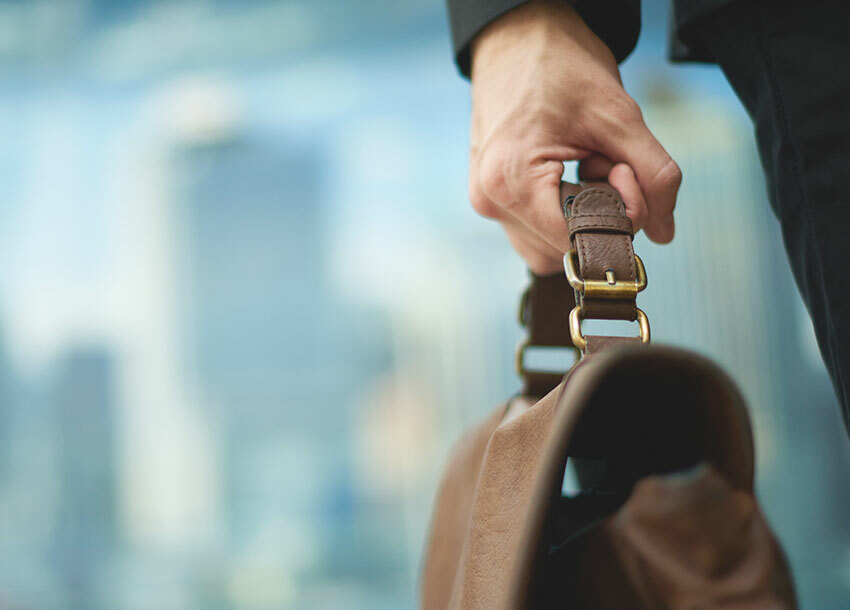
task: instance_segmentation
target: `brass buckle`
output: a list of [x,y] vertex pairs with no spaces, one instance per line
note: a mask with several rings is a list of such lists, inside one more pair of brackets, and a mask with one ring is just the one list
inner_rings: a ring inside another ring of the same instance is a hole
[[564,256],[564,267],[569,284],[584,297],[588,298],[611,299],[634,299],[638,293],[645,289],[647,285],[647,278],[645,268],[639,256],[635,253],[636,273],[636,281],[624,281],[616,280],[612,270],[606,273],[607,280],[585,280],[579,277],[577,267],[577,254],[575,249],[571,249]]
[[525,351],[528,347],[528,343],[526,339],[518,343],[515,352],[515,357],[514,362],[515,370],[518,375],[522,377],[525,373],[524,360]]
[[[581,321],[583,318],[580,306],[575,306],[569,315],[569,324],[572,341],[577,348],[582,352],[586,351],[587,341],[581,331]],[[644,312],[640,309],[636,307],[637,319],[640,329],[639,338],[644,345],[650,343],[650,330],[648,318]]]

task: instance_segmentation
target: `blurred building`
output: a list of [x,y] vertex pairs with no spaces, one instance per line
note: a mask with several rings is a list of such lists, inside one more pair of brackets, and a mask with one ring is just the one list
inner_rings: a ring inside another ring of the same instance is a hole
[[379,319],[369,318],[362,309],[341,302],[329,283],[322,225],[327,209],[322,200],[320,158],[316,151],[248,133],[213,142],[183,142],[170,156],[179,277],[181,345],[185,380],[217,423],[222,464],[224,504],[234,598],[238,605],[294,603],[333,587],[327,572],[342,578],[374,578],[379,572],[359,559],[364,543],[357,531],[365,505],[353,482],[350,462],[353,418],[360,406],[354,399],[373,376],[388,365]]
[[13,384],[12,373],[8,359],[2,326],[0,326],[0,488],[4,487],[12,475],[11,470],[11,448],[12,438],[11,429],[13,422]]
[[[0,349],[0,608],[329,608],[391,610],[416,607],[416,585],[431,499],[443,461],[459,433],[520,387],[512,367],[514,346],[521,335],[514,313],[527,275],[496,224],[477,217],[466,202],[468,87],[453,71],[443,5],[434,2],[140,1],[78,2],[0,3],[0,125],[7,136],[0,150],[0,325],[7,350]],[[665,23],[663,2],[646,0],[642,43],[622,69],[627,88],[638,95],[650,125],[685,170],[674,244],[662,248],[637,239],[651,282],[639,301],[651,318],[654,340],[686,346],[713,357],[739,381],[754,411],[759,455],[759,492],[797,572],[803,607],[843,609],[850,591],[848,530],[850,450],[766,201],[748,125],[716,69],[678,69],[679,90],[660,86]]]
[[59,567],[60,582],[70,606],[93,607],[99,605],[107,567],[113,559],[119,540],[116,505],[116,411],[113,358],[105,349],[94,347],[74,349],[58,360],[50,398],[56,448],[58,483],[56,502],[56,519],[51,542],[53,559]]

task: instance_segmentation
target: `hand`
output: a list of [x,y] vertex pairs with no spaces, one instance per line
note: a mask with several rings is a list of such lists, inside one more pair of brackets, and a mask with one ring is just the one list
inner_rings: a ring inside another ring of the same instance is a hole
[[644,124],[638,105],[624,91],[615,59],[605,44],[590,30],[567,2],[534,0],[499,18],[474,39],[472,50],[472,109],[469,189],[471,202],[477,213],[501,222],[512,244],[536,274],[552,273],[561,268],[563,255],[571,246],[559,203],[559,189],[564,161],[579,160],[579,176],[584,180],[606,180],[621,193],[636,231],[643,228],[652,240],[664,244],[674,237],[673,211],[682,172]]

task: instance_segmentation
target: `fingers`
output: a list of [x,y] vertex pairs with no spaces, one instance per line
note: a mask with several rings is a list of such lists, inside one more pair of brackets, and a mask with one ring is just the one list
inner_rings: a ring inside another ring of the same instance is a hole
[[619,192],[625,204],[627,214],[632,221],[636,233],[646,225],[648,213],[646,201],[632,169],[626,163],[619,163],[615,164],[602,155],[594,155],[580,162],[579,169],[579,177],[584,181],[595,180],[606,181]]
[[512,219],[528,229],[551,247],[563,253],[569,249],[569,233],[561,211],[559,191],[563,172],[563,162],[552,159],[541,159],[528,163],[519,163],[505,151],[491,150],[488,154],[480,155],[474,150],[471,156],[470,175],[470,198],[474,208],[482,215],[502,221]]
[[[560,196],[558,191],[563,167],[561,163],[546,164],[536,172],[529,172],[527,175],[538,174],[538,179],[520,184],[515,181],[508,182],[505,172],[500,169],[494,173],[485,173],[485,179],[481,180],[477,153],[473,151],[471,155],[469,190],[470,200],[475,211],[481,215],[499,221],[506,233],[513,248],[525,261],[531,271],[539,275],[550,274],[561,270],[563,253],[569,248],[569,237],[566,224],[560,209]],[[572,185],[576,193],[581,189],[576,185]],[[513,195],[513,191],[518,191],[518,196]]]
[[[678,166],[645,125],[637,105],[629,97],[617,103],[617,110],[613,111],[609,108],[602,120],[607,122],[607,127],[599,129],[599,142],[602,153],[614,162],[624,162],[631,168],[644,197],[647,211],[645,230],[650,239],[659,243],[666,243],[672,240],[675,232],[673,213],[682,176]],[[621,175],[624,183],[628,181]]]
[[[561,180],[563,172],[563,163],[559,161],[548,161],[539,165],[530,175],[530,179],[524,182],[515,182],[519,190],[517,203],[508,209],[512,216],[529,230],[562,255],[570,249],[569,231],[561,208]],[[580,187],[574,186],[577,193]]]
[[612,167],[608,175],[608,183],[619,192],[625,204],[627,213],[633,224],[635,233],[642,229],[646,226],[648,215],[647,203],[633,171],[630,166],[624,163],[618,163]]
[[513,246],[535,273],[550,273],[560,268],[560,255],[570,249],[569,233],[561,209],[562,159],[580,159],[579,175],[583,179],[605,180],[620,192],[636,231],[643,229],[654,242],[667,243],[673,239],[675,228],[672,216],[681,179],[679,168],[645,125],[636,104],[624,94],[620,102],[606,105],[608,109],[587,124],[588,132],[593,133],[593,141],[581,145],[559,144],[540,145],[532,137],[520,134],[516,143],[494,138],[493,133],[475,138],[476,144],[471,147],[469,188],[472,205],[479,214],[501,221]]
[[614,165],[614,163],[605,156],[599,154],[595,154],[583,160],[579,163],[578,175],[580,179],[585,181],[592,180],[607,180],[608,175]]
[[525,261],[533,273],[540,275],[546,275],[563,271],[563,254],[541,239],[522,224],[512,219],[508,219],[501,222],[503,228],[508,237],[510,242],[514,249]]
[[[481,215],[500,221],[513,247],[526,262],[532,271],[538,274],[554,273],[561,268],[563,253],[570,249],[569,233],[560,204],[567,195],[580,193],[582,186],[560,181],[564,166],[558,161],[546,161],[522,173],[527,180],[521,180],[502,170],[484,180],[480,180],[476,155],[473,158],[470,174],[470,199],[475,210]],[[636,231],[644,226],[648,214],[646,201],[632,169],[625,163],[613,163],[601,155],[595,155],[581,161],[578,175],[584,180],[605,180],[621,194]]]
[[468,186],[470,203],[475,211],[480,215],[486,218],[497,220],[504,216],[500,212],[499,206],[485,193],[479,179],[479,169],[478,156],[474,150],[470,154],[470,162]]

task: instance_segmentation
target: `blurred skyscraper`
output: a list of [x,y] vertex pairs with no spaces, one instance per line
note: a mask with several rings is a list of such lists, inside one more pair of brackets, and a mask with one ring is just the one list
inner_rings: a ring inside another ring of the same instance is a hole
[[6,351],[6,344],[2,326],[0,324],[0,490],[6,484],[10,475],[11,463],[11,431],[13,415],[13,383],[12,374]]
[[60,567],[60,581],[69,604],[78,607],[95,607],[101,603],[101,589],[107,584],[105,579],[119,540],[116,518],[115,399],[113,359],[103,348],[76,348],[58,360],[50,401],[57,445],[58,487],[56,501],[56,520],[52,543],[54,560]]
[[329,285],[322,224],[327,210],[322,201],[320,161],[317,151],[246,132],[212,143],[185,142],[174,151],[171,169],[176,190],[174,216],[178,248],[181,341],[186,379],[217,424],[224,478],[224,502],[235,582],[254,582],[258,590],[249,593],[244,585],[236,584],[236,598],[252,604],[257,596],[292,604],[315,595],[308,583],[318,578],[326,590],[330,585],[316,568],[373,579],[375,568],[363,566],[354,550],[360,511],[350,464],[353,421],[364,382],[387,366],[379,320],[340,300]]
[[[373,1],[194,0],[113,2],[0,2],[0,122],[6,147],[0,149],[0,306],[8,363],[0,351],[0,608],[330,608],[388,610],[415,607],[419,562],[433,491],[444,457],[460,431],[520,387],[512,368],[516,304],[527,276],[498,226],[474,215],[465,197],[469,88],[454,72],[441,3]],[[651,278],[640,304],[650,314],[655,340],[688,346],[716,358],[743,385],[758,424],[760,493],[796,567],[804,608],[844,608],[848,590],[848,446],[764,197],[749,128],[716,69],[680,69],[675,76],[688,94],[680,97],[656,87],[641,100],[651,126],[685,169],[675,242],[662,248],[637,239]],[[628,90],[636,93],[663,72],[664,2],[645,0],[643,42],[622,69]]]

